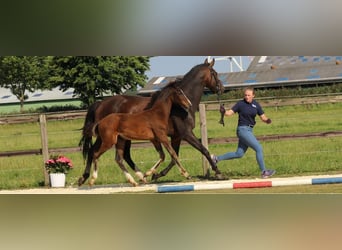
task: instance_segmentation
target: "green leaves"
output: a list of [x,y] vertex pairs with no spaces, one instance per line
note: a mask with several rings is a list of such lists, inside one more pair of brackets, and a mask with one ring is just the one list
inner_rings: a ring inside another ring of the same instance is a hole
[[53,57],[50,74],[50,81],[53,86],[59,86],[63,90],[70,88],[74,88],[74,94],[81,99],[85,106],[89,106],[98,98],[108,93],[113,94],[120,94],[129,89],[132,90],[136,90],[138,86],[144,86],[147,78],[145,73],[149,68],[149,57],[127,56],[78,56],[72,57]]
[[145,56],[66,56],[62,57],[58,56],[47,56],[43,57],[35,56],[4,56],[0,58],[0,86],[10,89],[13,94],[20,100],[22,108],[27,95],[25,92],[33,92],[39,89],[51,89],[58,86],[63,92],[70,88],[74,88],[74,96],[79,97],[85,106],[89,106],[99,98],[106,94],[120,94],[127,90],[134,90],[145,85],[147,78],[145,73],[149,68],[149,57]]
[[38,89],[43,89],[48,87],[46,84],[48,77],[48,63],[51,57],[27,56],[4,56],[0,58],[0,86],[10,89],[13,94],[20,100],[21,105],[21,109],[23,109],[24,100],[27,99],[27,94],[25,94],[26,91],[33,92]]

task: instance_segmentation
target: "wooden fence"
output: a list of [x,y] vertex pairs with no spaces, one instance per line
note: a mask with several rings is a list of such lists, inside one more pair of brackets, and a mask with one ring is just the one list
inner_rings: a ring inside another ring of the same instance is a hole
[[[41,154],[43,157],[43,162],[47,161],[50,153],[63,152],[71,152],[80,151],[80,147],[53,149],[49,149],[48,145],[47,130],[47,121],[56,120],[85,119],[86,111],[81,111],[79,112],[55,113],[8,116],[0,117],[0,124],[12,124],[32,122],[39,122],[40,126],[41,148],[34,150],[10,151],[4,152],[0,152],[0,157],[16,156],[34,154]],[[265,98],[258,101],[264,106],[271,106],[275,107],[289,105],[310,105],[324,103],[331,103],[342,102],[342,96],[318,96],[307,98],[285,99]],[[208,149],[208,143],[206,119],[206,110],[213,110],[218,109],[218,102],[207,102],[200,104],[199,109],[201,141],[204,146]],[[203,174],[206,175],[209,170],[209,163],[203,155],[202,157]],[[49,184],[49,179],[44,167],[45,186]],[[231,101],[221,101],[225,104],[236,101],[235,99]],[[339,135],[342,132],[338,131]],[[313,135],[316,136],[323,136],[321,135]],[[223,137],[221,140],[225,140]]]

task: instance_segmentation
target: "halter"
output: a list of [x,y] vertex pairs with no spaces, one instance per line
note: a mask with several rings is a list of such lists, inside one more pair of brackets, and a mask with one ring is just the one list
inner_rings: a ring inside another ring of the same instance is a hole
[[[217,99],[220,107],[222,106],[220,105],[224,106],[224,104],[221,104],[220,93],[219,79],[218,79],[216,74],[215,74],[213,69],[211,67],[210,69],[211,77],[214,78],[216,85],[216,89]],[[221,120],[220,118],[219,123],[223,125],[223,126],[225,125],[224,120],[224,118],[222,114],[221,116]]]
[[220,87],[219,82],[220,82],[218,78],[217,77],[217,76],[212,68],[210,68],[211,77],[214,78],[216,86],[216,89],[217,99],[219,102],[220,104]]

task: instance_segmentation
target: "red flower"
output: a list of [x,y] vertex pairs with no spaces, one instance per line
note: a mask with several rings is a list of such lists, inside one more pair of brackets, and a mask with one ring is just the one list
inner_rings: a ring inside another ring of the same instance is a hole
[[62,155],[57,155],[55,156],[51,156],[51,159],[50,159],[45,162],[45,166],[48,173],[68,173],[69,170],[73,168],[73,165],[70,159]]

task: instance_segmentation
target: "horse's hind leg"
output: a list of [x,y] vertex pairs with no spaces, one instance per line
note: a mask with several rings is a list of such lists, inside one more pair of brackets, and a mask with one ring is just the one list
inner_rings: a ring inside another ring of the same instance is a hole
[[82,176],[78,180],[78,186],[80,186],[85,183],[85,181],[89,178],[90,174],[91,165],[93,161],[94,147],[93,145],[89,150],[88,153],[86,164],[86,166]]
[[100,137],[98,137],[94,145],[94,150],[93,159],[94,169],[90,181],[89,179],[89,184],[90,186],[94,185],[96,178],[97,180],[98,172],[98,165],[97,167],[98,160],[102,154],[108,150],[110,147],[111,149],[111,145],[107,145],[103,143]]
[[159,155],[160,159],[156,162],[152,168],[145,173],[145,176],[150,176],[151,174],[155,175],[156,173],[157,175],[156,170],[165,159],[165,154],[162,147],[161,143],[159,141],[151,140],[157,152],[159,152]]
[[94,144],[94,146],[93,144],[89,150],[87,158],[86,167],[82,176],[83,177],[80,177],[78,181],[78,185],[80,186],[85,183],[85,181],[89,178],[90,174],[91,165],[92,165],[94,157],[94,151],[98,150],[102,143],[100,136],[99,138],[98,136]]
[[118,151],[119,147],[121,149],[123,149],[123,154],[121,151],[120,155],[122,159],[123,156],[123,158],[135,173],[135,174],[143,183],[147,183],[147,181],[144,175],[141,171],[136,165],[131,158],[130,152],[131,142],[130,140],[126,140],[122,139],[119,135],[116,147]]
[[[123,150],[119,148],[116,148],[115,160],[117,164],[118,164],[125,176],[128,182],[132,184],[134,187],[138,186],[138,183],[136,182],[123,163]],[[144,178],[143,176],[143,181],[145,182]]]

